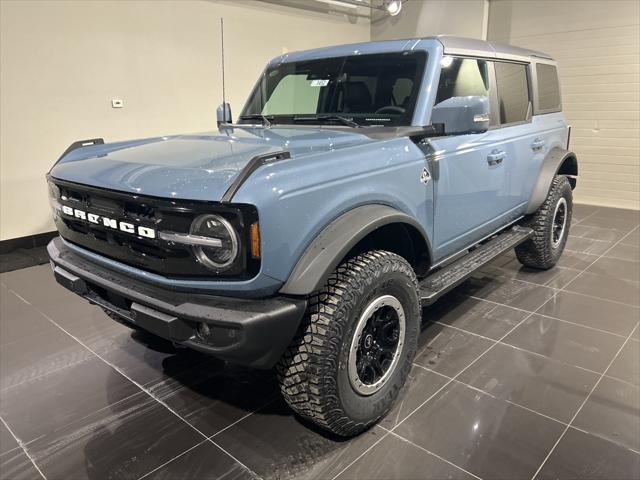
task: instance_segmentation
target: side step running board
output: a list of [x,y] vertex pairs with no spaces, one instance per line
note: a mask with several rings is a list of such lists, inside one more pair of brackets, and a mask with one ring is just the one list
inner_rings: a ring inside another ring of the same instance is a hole
[[508,250],[515,247],[532,236],[533,230],[529,228],[516,226],[505,231],[449,265],[423,279],[419,284],[421,301],[423,305],[429,305],[436,301],[439,297],[457,286],[468,278],[475,271]]

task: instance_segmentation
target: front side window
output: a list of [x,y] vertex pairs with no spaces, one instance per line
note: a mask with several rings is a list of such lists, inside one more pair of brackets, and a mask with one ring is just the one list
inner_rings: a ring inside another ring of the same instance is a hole
[[527,121],[529,112],[530,104],[529,91],[526,65],[522,64],[502,62],[495,62],[495,67],[498,97],[498,102],[500,113],[500,123],[505,124]]
[[[447,57],[443,57],[441,64],[441,71],[435,103],[437,104],[452,97],[475,96],[490,96],[490,86],[488,62],[482,59]],[[491,111],[491,125],[497,123],[497,117]]]
[[399,52],[397,53],[363,55],[284,63],[268,67],[252,93],[240,117],[241,121],[247,122],[261,115],[276,123],[311,123],[336,122],[335,116],[345,117],[361,125],[410,125],[413,115],[426,62],[426,52]]
[[536,74],[538,94],[538,109],[545,112],[560,111],[561,109],[561,102],[557,70],[554,65],[542,64],[536,64]]

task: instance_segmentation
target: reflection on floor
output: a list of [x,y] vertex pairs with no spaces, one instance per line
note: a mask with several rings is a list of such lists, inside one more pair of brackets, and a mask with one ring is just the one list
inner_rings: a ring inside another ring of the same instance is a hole
[[557,268],[543,273],[522,268],[512,254],[504,255],[424,313],[425,323],[413,371],[396,407],[379,425],[355,439],[343,440],[326,434],[294,417],[281,400],[272,372],[247,371],[186,350],[175,350],[169,343],[126,328],[54,283],[48,264],[14,271],[0,275],[0,477],[5,478],[94,479],[113,478],[365,478],[480,478],[485,479],[640,478],[640,263],[639,212],[577,206],[567,250]]

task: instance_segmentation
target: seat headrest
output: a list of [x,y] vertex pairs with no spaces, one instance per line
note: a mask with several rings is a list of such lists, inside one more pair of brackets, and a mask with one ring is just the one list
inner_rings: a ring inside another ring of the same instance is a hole
[[344,84],[344,90],[343,111],[348,112],[370,112],[372,100],[371,94],[365,82],[359,81],[354,82],[349,82]]

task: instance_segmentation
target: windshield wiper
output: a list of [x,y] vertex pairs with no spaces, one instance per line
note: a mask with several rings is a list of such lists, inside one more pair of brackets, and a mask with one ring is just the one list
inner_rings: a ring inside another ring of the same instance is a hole
[[248,115],[243,115],[239,116],[240,120],[261,120],[263,124],[263,126],[268,127],[270,127],[272,123],[273,117],[268,118],[268,117],[261,114],[252,114]]
[[344,125],[349,126],[354,128],[358,128],[363,127],[356,122],[349,119],[340,115],[315,115],[313,116],[294,116],[292,121],[338,121]]

